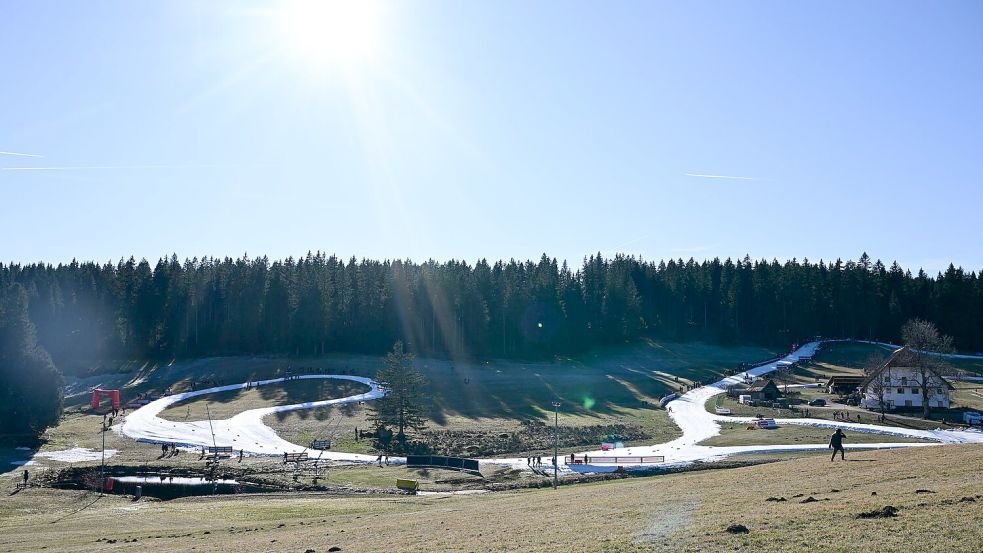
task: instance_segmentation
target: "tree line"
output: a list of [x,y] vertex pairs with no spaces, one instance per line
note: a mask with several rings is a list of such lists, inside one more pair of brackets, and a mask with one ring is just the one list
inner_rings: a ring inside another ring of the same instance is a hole
[[61,413],[62,403],[62,375],[55,367],[48,353],[38,345],[34,326],[28,316],[28,294],[22,286],[16,284],[8,286],[0,286],[0,445],[31,443],[32,438],[57,421]]
[[910,318],[930,319],[962,349],[983,350],[983,277],[953,266],[934,276],[875,261],[865,254],[856,261],[811,262],[738,259],[644,261],[636,257],[591,255],[577,269],[543,255],[539,261],[424,262],[341,259],[320,252],[271,262],[268,258],[161,258],[154,264],[132,258],[113,263],[73,262],[66,264],[0,264],[0,290],[17,284],[26,293],[29,321],[36,327],[38,342],[66,372],[102,360],[188,357],[235,354],[279,354],[310,356],[334,352],[386,353],[399,340],[413,354],[488,357],[536,357],[577,354],[590,347],[626,343],[644,337],[785,346],[804,337],[816,335],[898,341],[902,324]]

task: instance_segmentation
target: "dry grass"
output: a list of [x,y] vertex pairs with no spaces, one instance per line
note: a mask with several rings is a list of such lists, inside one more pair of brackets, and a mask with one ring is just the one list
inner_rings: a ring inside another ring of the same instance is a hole
[[[161,412],[160,418],[173,421],[198,420],[206,420],[209,413],[213,419],[227,419],[247,410],[266,407],[301,403],[345,397],[369,391],[369,387],[358,382],[338,380],[303,379],[251,388],[247,390],[241,389],[198,396],[189,400],[179,402]],[[356,408],[349,404],[348,409]]]
[[950,398],[952,405],[983,412],[983,383],[979,382],[953,382],[954,389],[951,393]]
[[[720,434],[701,443],[701,445],[714,446],[771,445],[798,444],[827,444],[832,433],[831,429],[792,425],[783,425],[775,429],[762,429],[748,430],[746,424],[722,424]],[[847,431],[846,444],[877,443],[882,442],[889,443],[910,443],[927,442],[923,440],[887,435]]]
[[[820,456],[738,469],[690,473],[548,489],[469,496],[427,497],[236,496],[133,503],[124,498],[33,489],[0,501],[0,550],[93,551],[231,551],[325,551],[337,545],[345,552],[462,551],[722,551],[726,550],[777,551],[819,549],[837,551],[978,551],[983,539],[983,499],[977,478],[983,467],[983,446],[954,446],[907,451],[863,452],[847,462],[832,463]],[[889,505],[900,509],[897,518],[859,520],[856,515]],[[751,532],[737,536],[724,531],[732,523],[744,524]],[[803,499],[812,496],[819,501],[802,504]],[[788,501],[766,501],[770,496]]]

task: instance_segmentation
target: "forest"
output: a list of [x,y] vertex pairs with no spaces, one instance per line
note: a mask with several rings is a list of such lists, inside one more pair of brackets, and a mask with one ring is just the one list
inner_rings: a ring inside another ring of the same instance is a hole
[[268,354],[311,356],[334,352],[386,353],[398,339],[414,354],[425,356],[542,358],[577,354],[593,347],[628,343],[643,337],[784,346],[810,336],[865,338],[898,341],[902,323],[914,317],[931,320],[963,350],[983,351],[983,276],[953,266],[934,276],[875,261],[865,253],[856,261],[770,261],[749,259],[648,261],[628,256],[588,256],[577,269],[544,255],[537,261],[422,262],[343,259],[321,253],[308,253],[305,257],[271,261],[265,257],[179,259],[174,255],[151,262],[131,258],[114,263],[0,264],[0,291],[16,285],[26,293],[29,322],[36,328],[37,342],[66,374],[114,360],[184,358],[215,355]]

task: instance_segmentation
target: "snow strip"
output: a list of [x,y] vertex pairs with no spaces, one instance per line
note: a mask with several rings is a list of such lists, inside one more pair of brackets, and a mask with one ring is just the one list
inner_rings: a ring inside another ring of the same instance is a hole
[[[143,442],[175,444],[181,447],[192,448],[209,447],[213,445],[230,446],[237,452],[241,449],[245,454],[281,456],[285,453],[301,453],[308,449],[280,438],[272,429],[264,424],[262,418],[272,414],[326,406],[332,406],[376,399],[384,395],[378,384],[369,378],[344,375],[325,375],[316,374],[297,376],[292,379],[333,379],[354,381],[370,387],[370,392],[334,399],[247,410],[231,418],[208,421],[175,422],[162,419],[157,416],[165,409],[181,401],[207,394],[242,389],[252,386],[262,386],[284,382],[286,378],[281,378],[222,386],[167,396],[151,402],[127,415],[122,423],[114,427],[120,434]],[[310,456],[328,460],[359,462],[372,462],[376,460],[375,456],[329,451],[319,451]]]

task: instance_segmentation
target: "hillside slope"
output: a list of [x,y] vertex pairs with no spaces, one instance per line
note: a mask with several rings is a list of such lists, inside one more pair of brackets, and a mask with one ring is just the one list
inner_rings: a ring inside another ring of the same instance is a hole
[[[978,551],[983,538],[983,492],[978,483],[983,467],[983,446],[952,446],[918,450],[851,453],[846,462],[831,463],[825,454],[739,469],[696,472],[548,489],[469,496],[368,497],[292,496],[235,496],[132,503],[127,498],[84,496],[78,493],[31,489],[0,502],[0,545],[13,551],[46,547],[48,551],[147,550],[224,550],[327,551],[335,545],[343,551],[716,551],[740,549],[755,551],[822,550],[855,551],[861,548],[891,551]],[[862,519],[858,515],[889,506],[898,508],[897,517]],[[750,532],[736,535],[725,531],[730,524],[744,524]]]

